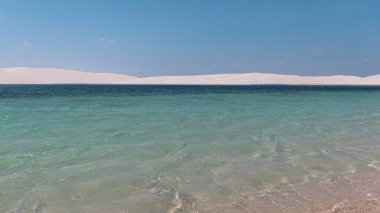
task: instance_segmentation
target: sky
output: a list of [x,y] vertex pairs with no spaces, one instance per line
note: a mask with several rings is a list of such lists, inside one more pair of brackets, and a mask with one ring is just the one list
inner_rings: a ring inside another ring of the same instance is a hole
[[0,67],[52,67],[97,72],[108,72],[123,73],[134,76],[179,75],[258,72],[305,75],[332,75],[336,74],[366,76],[380,73],[380,0],[133,0],[0,0]]

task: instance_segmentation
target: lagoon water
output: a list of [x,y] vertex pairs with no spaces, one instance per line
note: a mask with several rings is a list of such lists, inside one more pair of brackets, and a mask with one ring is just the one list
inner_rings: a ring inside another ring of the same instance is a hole
[[[373,173],[380,170],[380,87],[258,86],[132,86],[88,85],[43,85],[39,86],[19,85],[0,86],[0,212],[193,212],[212,211],[217,206],[229,205],[230,210],[238,210],[240,204],[306,185],[341,178],[349,175]],[[304,196],[305,202],[311,202],[309,198]]]

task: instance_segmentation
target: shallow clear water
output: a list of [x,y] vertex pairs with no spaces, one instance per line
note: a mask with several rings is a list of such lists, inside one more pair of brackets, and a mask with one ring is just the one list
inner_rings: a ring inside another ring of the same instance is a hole
[[363,171],[370,167],[380,168],[380,87],[317,87],[253,86],[97,86],[62,85],[58,86],[0,86],[0,212],[54,212],[117,211],[121,209],[130,212],[174,212],[178,210],[202,210],[219,203],[232,202],[237,199],[248,199],[278,190],[286,190],[289,184],[304,184],[309,182]]

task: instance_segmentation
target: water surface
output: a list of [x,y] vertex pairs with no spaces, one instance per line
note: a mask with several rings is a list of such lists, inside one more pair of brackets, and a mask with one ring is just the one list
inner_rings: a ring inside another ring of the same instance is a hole
[[222,204],[247,201],[266,196],[278,191],[286,191],[291,187],[363,173],[375,168],[380,169],[380,87],[286,86],[126,86],[92,85],[6,85],[0,88],[0,212],[152,212],[203,211]]

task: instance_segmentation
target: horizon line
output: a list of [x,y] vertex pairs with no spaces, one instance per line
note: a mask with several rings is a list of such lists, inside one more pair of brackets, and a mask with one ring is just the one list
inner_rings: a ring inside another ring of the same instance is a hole
[[218,73],[200,74],[178,75],[156,75],[141,77],[137,76],[133,76],[126,73],[110,72],[105,71],[97,72],[91,71],[87,71],[76,69],[67,68],[51,67],[35,67],[21,66],[17,66],[15,67],[0,67],[0,70],[3,69],[50,69],[72,71],[85,73],[98,74],[109,74],[122,75],[140,79],[144,78],[161,77],[180,77],[201,76],[226,75],[234,75],[255,74],[261,74],[274,75],[287,76],[308,77],[355,77],[363,79],[366,78],[380,75],[380,71],[378,74],[364,76],[352,75],[339,74],[327,75],[309,75],[289,74],[285,74],[269,72],[261,71],[253,71],[234,73]]

